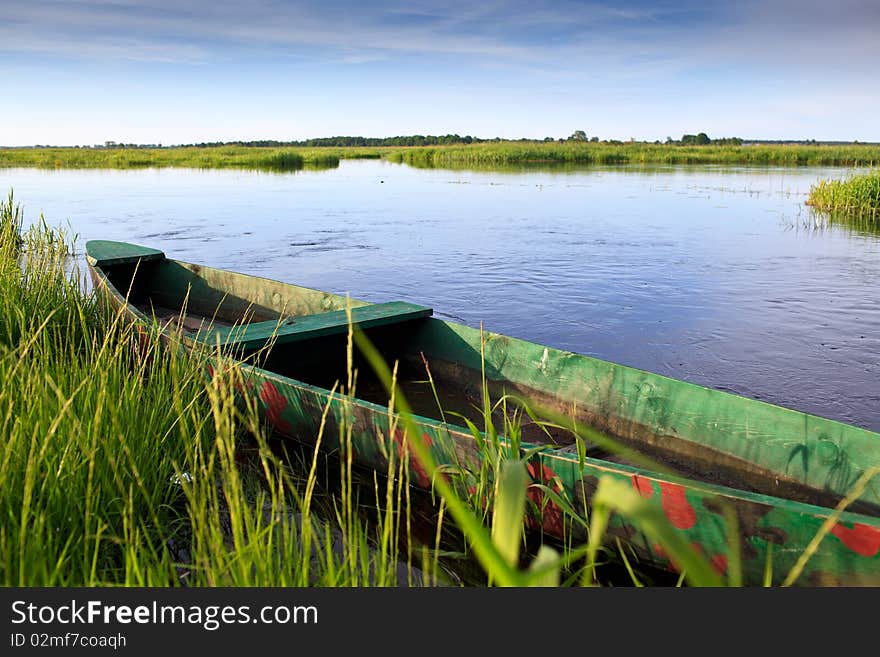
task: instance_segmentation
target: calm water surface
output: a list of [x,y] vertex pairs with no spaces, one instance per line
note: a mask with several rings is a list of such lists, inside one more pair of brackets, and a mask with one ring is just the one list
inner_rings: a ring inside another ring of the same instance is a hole
[[373,301],[407,300],[432,306],[439,317],[594,356],[880,431],[880,232],[825,223],[803,206],[809,187],[820,178],[846,175],[846,170],[807,168],[626,168],[512,173],[424,170],[378,161],[343,161],[338,169],[285,174],[208,170],[72,171],[0,170],[0,191],[13,190],[31,222],[43,214],[50,225],[70,225],[81,249],[88,239],[120,239],[162,248],[169,257],[260,275]]

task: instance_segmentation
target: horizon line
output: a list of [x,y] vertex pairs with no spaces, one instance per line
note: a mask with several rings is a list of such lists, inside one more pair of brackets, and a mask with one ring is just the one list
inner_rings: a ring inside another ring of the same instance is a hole
[[[267,145],[288,146],[305,146],[305,142],[324,141],[338,139],[354,139],[377,140],[456,137],[461,140],[470,139],[478,142],[524,142],[547,143],[565,142],[603,144],[680,144],[682,139],[667,141],[630,138],[626,140],[611,138],[604,139],[598,137],[582,140],[561,137],[545,138],[519,137],[480,137],[455,133],[439,134],[417,134],[385,136],[380,137],[359,135],[338,135],[287,140],[266,138],[220,140],[167,144],[161,142],[151,143],[138,143],[107,140],[102,144],[44,144],[38,143],[23,145],[0,145],[0,149],[37,148],[105,149],[110,148],[160,148],[209,147],[229,145],[251,145],[261,143]],[[740,140],[743,145],[767,143],[772,144],[833,145],[841,144],[856,145],[880,145],[880,141],[803,138],[749,138],[732,136],[726,137],[710,138],[709,146],[716,141]],[[348,145],[314,144],[307,147],[322,148],[341,148],[378,147],[383,145]],[[470,145],[464,141],[445,144],[425,144],[420,146]],[[392,145],[400,148],[421,147],[418,145]],[[681,137],[693,136],[689,134]]]

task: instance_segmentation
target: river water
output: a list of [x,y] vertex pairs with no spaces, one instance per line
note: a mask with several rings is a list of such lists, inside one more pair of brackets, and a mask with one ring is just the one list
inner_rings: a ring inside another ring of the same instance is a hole
[[845,176],[850,170],[828,168],[712,167],[633,167],[498,171],[422,169],[377,160],[343,160],[337,169],[282,174],[231,170],[0,170],[0,193],[12,189],[29,222],[43,214],[48,225],[70,227],[81,252],[88,239],[124,240],[163,249],[169,257],[268,277],[372,301],[405,300],[431,306],[438,317],[613,361],[880,431],[880,230],[827,222],[803,205],[811,184],[822,178]]

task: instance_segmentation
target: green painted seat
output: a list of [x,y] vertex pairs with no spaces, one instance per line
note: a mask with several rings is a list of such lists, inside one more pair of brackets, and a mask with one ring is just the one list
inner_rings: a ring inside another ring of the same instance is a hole
[[161,251],[153,248],[121,242],[102,240],[91,240],[86,243],[86,253],[87,259],[92,266],[99,267],[106,267],[125,264],[130,264],[140,261],[160,260],[165,258],[165,254]]
[[[345,310],[339,310],[278,320],[273,320],[220,328],[199,333],[198,339],[207,344],[240,347],[247,350],[259,349],[272,340],[277,344],[294,342],[348,332],[349,323],[348,315]],[[355,307],[351,309],[351,324],[363,329],[404,322],[429,317],[434,311],[430,308],[406,302],[396,301]]]

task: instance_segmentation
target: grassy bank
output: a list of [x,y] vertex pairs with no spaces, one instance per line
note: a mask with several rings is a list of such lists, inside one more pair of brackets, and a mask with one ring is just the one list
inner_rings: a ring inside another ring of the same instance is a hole
[[880,214],[880,170],[876,170],[860,175],[854,175],[844,179],[836,180],[825,179],[811,187],[807,204],[820,211],[838,215],[846,215],[852,217],[872,217],[876,219]]
[[3,437],[0,452],[0,584],[26,586],[149,585],[163,586],[274,585],[393,585],[413,579],[434,584],[438,564],[412,556],[421,568],[400,565],[398,543],[408,503],[393,480],[369,490],[378,511],[368,524],[356,511],[364,504],[349,485],[345,496],[317,499],[322,480],[317,456],[286,462],[279,458],[254,411],[235,404],[229,383],[237,369],[233,366],[207,384],[203,376],[205,354],[172,354],[162,350],[154,335],[143,341],[115,317],[104,314],[70,265],[71,241],[44,224],[22,231],[22,214],[11,198],[0,205],[0,398]]
[[235,168],[275,171],[294,171],[299,169],[336,167],[341,159],[382,158],[419,167],[495,169],[529,166],[648,164],[712,164],[810,166],[870,166],[880,164],[880,146],[854,144],[843,146],[817,145],[685,146],[636,142],[629,143],[583,142],[502,142],[426,147],[335,147],[289,148],[231,146],[156,148],[0,148],[0,167],[79,168],[133,168],[156,167]]

